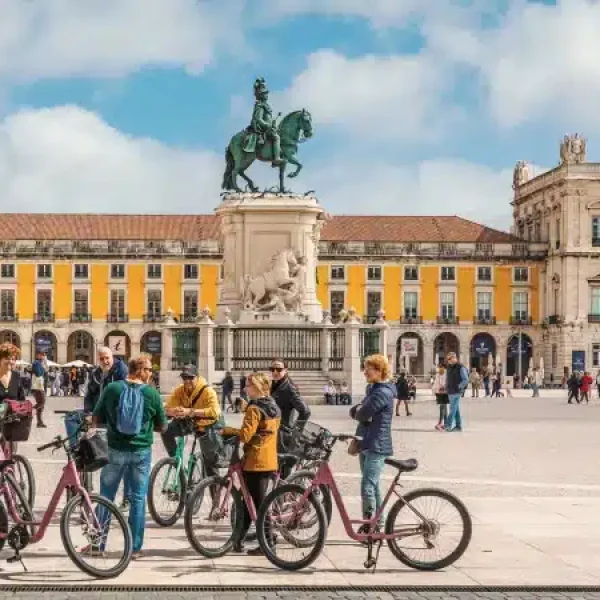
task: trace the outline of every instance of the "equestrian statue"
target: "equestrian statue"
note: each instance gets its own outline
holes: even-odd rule
[[[238,174],[246,181],[251,191],[258,192],[258,188],[246,174],[246,170],[257,159],[264,162],[271,162],[272,168],[279,168],[279,193],[288,193],[283,184],[287,165],[291,163],[297,168],[287,176],[294,179],[301,170],[303,165],[296,158],[299,143],[313,137],[311,114],[305,109],[294,111],[283,118],[278,125],[277,120],[268,101],[269,92],[264,79],[259,77],[254,84],[255,102],[251,122],[248,128],[234,135],[226,149],[226,168],[223,179],[222,189],[242,192],[237,181]]]

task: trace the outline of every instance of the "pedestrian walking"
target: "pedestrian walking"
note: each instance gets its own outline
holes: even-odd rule
[[[568,403],[572,404],[573,398],[578,404],[581,402],[579,396],[580,382],[576,371],[575,370],[567,380],[568,396]]]
[[[542,383],[542,376],[540,371],[538,367],[535,367],[533,373],[531,380],[531,385],[533,392],[532,397],[539,397],[539,390]]]
[[[481,378],[477,370],[477,369],[473,368],[470,375],[470,380],[472,391],[472,397],[479,397],[479,393],[481,382]]]
[[[446,431],[454,431],[463,432],[463,423],[460,408],[460,402],[464,389],[468,386],[469,378],[469,373],[466,367],[459,362],[455,352],[450,352],[447,356],[446,389],[448,394],[450,406],[449,412],[446,424]]]
[[[46,398],[46,379],[48,371],[48,364],[45,352],[39,350],[36,354],[36,359],[32,365],[32,390],[36,403],[35,407],[37,426],[39,428],[46,428],[43,418],[43,414]]]
[[[443,431],[448,418],[448,413],[449,399],[446,387],[446,370],[444,364],[439,364],[437,372],[433,379],[432,390],[436,398],[436,401],[439,407],[439,419],[435,429],[439,431]]]
[[[236,408],[233,401],[232,395],[234,391],[235,387],[234,381],[231,374],[228,370],[221,384],[222,390],[222,406],[225,411],[226,407],[235,413]]]
[[[167,428],[167,420],[160,394],[150,383],[153,375],[151,356],[142,355],[129,361],[127,380],[110,383],[104,390],[100,399],[93,412],[93,426],[106,423],[109,454],[109,463],[102,469],[100,481],[100,494],[113,502],[122,479],[129,492],[130,509],[128,519],[133,541],[133,560],[140,559],[144,539],[146,503],[155,430],[164,433]]]
[[[406,374],[402,371],[397,379],[395,383],[397,400],[395,412],[396,416],[400,416],[400,404],[404,403],[406,414],[406,416],[411,416],[412,414],[409,407],[409,396],[410,392],[407,377],[406,379]]]
[[[585,400],[586,404],[589,403],[589,399],[591,392],[591,387],[594,381],[587,370],[581,379],[581,403]]]

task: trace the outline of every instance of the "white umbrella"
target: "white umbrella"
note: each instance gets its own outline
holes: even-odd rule
[[[47,366],[50,367],[54,368],[55,367],[59,367],[61,366],[57,363],[53,361],[47,360]]]
[[[92,365],[90,365],[81,360],[76,360],[62,365],[62,367],[72,367],[79,368],[88,367]]]
[[[17,360],[16,362],[16,366],[21,367],[27,366],[31,366],[31,363],[28,362],[23,360]]]

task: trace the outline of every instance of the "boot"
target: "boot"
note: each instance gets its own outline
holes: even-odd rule
[[[47,425],[43,422],[42,415],[42,411],[38,411],[37,413],[36,411],[37,424],[37,428],[47,428]]]

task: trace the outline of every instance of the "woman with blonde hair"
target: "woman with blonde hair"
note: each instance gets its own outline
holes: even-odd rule
[[[380,508],[382,503],[382,497],[380,487],[380,480],[385,458],[393,454],[391,428],[396,392],[395,385],[389,381],[391,372],[387,358],[382,355],[373,355],[366,358],[364,362],[364,374],[368,384],[365,397],[362,403],[352,408],[349,415],[360,423],[356,434],[361,437],[360,446],[361,489],[363,518],[368,519],[372,518]],[[380,515],[379,528],[383,523],[383,515]],[[365,525],[361,529],[363,533],[367,533]]]
[[[237,435],[243,444],[243,452],[242,467],[247,488],[257,510],[266,496],[270,482],[278,470],[277,440],[281,416],[281,412],[277,404],[270,395],[271,382],[269,377],[262,373],[251,373],[246,380],[246,391],[249,399],[245,409],[243,423],[239,429],[227,428],[223,429],[223,435]],[[237,552],[243,552],[243,540],[251,524],[251,519],[247,507],[244,505],[244,520],[240,541],[233,550]],[[262,555],[262,550],[259,548],[248,551],[248,555]]]

